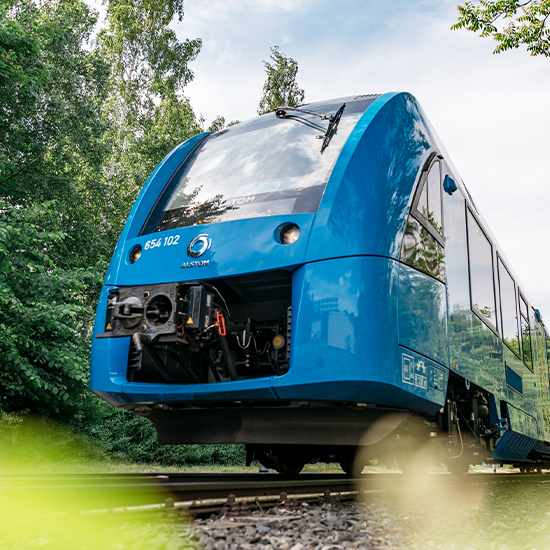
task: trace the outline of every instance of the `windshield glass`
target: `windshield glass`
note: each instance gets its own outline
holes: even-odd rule
[[[288,115],[281,119],[271,113],[209,136],[202,141],[180,166],[165,189],[144,226],[142,234],[199,224],[257,217],[317,211],[328,178],[342,147],[362,113],[371,101],[353,101],[346,105],[334,135],[324,152],[320,152],[324,132],[329,123],[319,117],[288,110]],[[333,114],[341,107],[342,103],[310,106],[320,113]],[[294,114],[323,127],[322,131],[294,118]]]

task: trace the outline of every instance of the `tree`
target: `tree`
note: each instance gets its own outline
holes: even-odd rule
[[[18,0],[2,3],[0,11],[0,197],[10,204],[21,208],[55,199],[58,215],[44,220],[54,232],[63,228],[79,254],[68,254],[64,242],[59,242],[57,259],[67,265],[77,260],[84,265],[95,264],[98,255],[107,251],[95,229],[104,194],[99,174],[105,152],[103,141],[104,125],[101,119],[101,106],[104,99],[107,67],[97,52],[84,47],[96,21],[96,16],[85,3],[79,0],[47,1]]]
[[[87,305],[86,292],[88,285],[97,283],[98,275],[83,269],[68,269],[57,266],[50,255],[59,241],[66,238],[66,234],[43,230],[43,219],[54,215],[54,205],[48,203],[23,209],[0,203],[0,412],[25,411],[70,417],[81,411],[83,402],[92,398],[87,389],[90,326],[93,318],[93,310]]]
[[[170,454],[153,444],[153,428],[145,419],[132,417],[101,402],[87,388],[91,330],[98,291],[109,258],[136,194],[156,164],[176,145],[200,131],[202,119],[196,117],[182,89],[193,76],[187,65],[199,52],[200,40],[178,41],[169,26],[174,17],[183,15],[183,0],[139,0],[135,2],[108,1],[106,25],[95,44],[88,41],[98,18],[83,0],[0,0],[0,424],[6,413],[34,413],[57,418],[101,439],[108,449],[136,458],[156,458]],[[128,435],[143,429],[147,440],[142,446]]]
[[[550,56],[550,31],[547,26],[547,21],[550,14],[550,0],[530,0],[523,2],[516,0],[499,0],[491,1],[483,0],[478,6],[468,2],[458,8],[460,14],[457,23],[450,27],[454,30],[462,28],[475,32],[479,32],[481,37],[491,36],[497,43],[493,53],[499,53],[525,45],[532,56],[539,55]],[[500,29],[496,24],[500,20],[501,24]]]
[[[196,118],[188,99],[183,94],[183,88],[194,76],[188,65],[199,54],[201,39],[178,41],[174,32],[169,26],[174,18],[183,19],[183,0],[140,0],[133,2],[122,0],[110,0],[107,7],[106,28],[99,33],[98,43],[111,68],[109,84],[109,96],[104,109],[104,118],[110,126],[105,138],[111,151],[104,164],[103,175],[109,188],[109,211],[104,222],[105,230],[115,234],[119,233],[138,192],[155,166],[173,147],[201,131],[201,120]]]
[[[298,63],[293,59],[280,52],[278,46],[271,47],[271,59],[273,63],[263,61],[267,75],[263,88],[263,94],[259,104],[257,112],[261,115],[273,111],[278,107],[286,105],[289,106],[296,106],[302,103],[305,95],[303,89],[300,89],[296,81],[296,77],[298,70]]]
[[[198,53],[200,42],[178,43],[168,26],[176,12],[182,15],[181,1],[123,3],[116,0],[108,4],[108,25],[95,45],[88,41],[98,17],[82,0],[1,0],[0,5],[0,412],[28,411],[60,417],[75,424],[84,410],[100,416],[102,409],[88,388],[89,350],[94,309],[103,274],[138,187],[143,184],[155,165],[178,143],[202,130],[187,100],[182,95],[181,88],[192,76],[185,63]],[[110,166],[117,177],[108,180]]]

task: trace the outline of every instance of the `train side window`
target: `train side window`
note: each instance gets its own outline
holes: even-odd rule
[[[438,159],[431,164],[427,163],[428,169],[424,168],[421,175],[417,191],[404,232],[400,258],[402,262],[434,277],[443,282],[446,280],[444,258],[443,221],[441,200],[441,163]]]
[[[430,169],[428,176],[428,219],[440,234],[443,235],[443,223],[441,197],[441,171],[440,162],[435,162]]]
[[[439,235],[443,235],[443,223],[441,197],[441,162],[435,161],[429,169],[427,175],[424,176],[420,184],[421,189],[418,201],[416,205],[416,209],[421,215],[427,221],[435,228]]]
[[[446,280],[445,273],[444,250],[440,243],[414,218],[409,215],[403,238],[400,259],[403,263],[430,275],[443,282]]]
[[[471,297],[471,308],[486,325],[498,334],[496,318],[495,295],[493,273],[493,260],[492,245],[469,209],[467,209],[467,225],[470,283]]]
[[[500,300],[502,331],[502,337],[505,344],[515,353],[518,358],[521,358],[521,353],[519,339],[518,321],[516,295],[516,285],[508,270],[503,263],[500,257],[498,257],[498,273],[500,292]]]
[[[520,292],[519,296],[520,310],[523,356],[523,363],[531,370],[533,370],[531,335],[527,302],[526,302]]]

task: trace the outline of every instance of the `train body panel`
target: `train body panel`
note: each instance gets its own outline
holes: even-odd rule
[[[547,330],[481,216],[417,101],[408,93],[391,93],[322,102],[297,108],[286,107],[218,133],[197,135],[172,151],[153,172],[136,201],[111,261],[97,310],[92,353],[91,387],[108,402],[150,416],[163,442],[242,442],[258,446],[265,460],[281,465],[270,453],[279,445],[352,446],[359,444],[361,430],[370,433],[370,445],[406,428],[412,413],[445,431],[451,461],[460,455],[451,449],[463,443],[461,433],[467,428],[488,459],[515,462],[539,460],[550,452],[550,416]]]
[[[402,236],[415,182],[428,149],[434,146],[435,139],[428,125],[424,124],[421,109],[413,98],[407,94],[384,94],[367,109],[355,127],[344,147],[335,166],[315,220],[305,261],[324,260],[328,257],[362,255],[366,254],[399,259]]]
[[[292,335],[291,367],[288,373],[273,380],[273,388],[279,398],[287,400],[316,400],[376,403],[385,406],[395,405],[404,383],[409,390],[411,403],[416,401],[416,409],[435,413],[443,403],[441,392],[419,381],[410,387],[401,370],[394,367],[400,363],[400,354],[408,352],[398,347],[398,332],[396,327],[399,265],[395,260],[374,256],[356,256],[309,263],[294,274],[294,287],[297,291],[292,302],[298,304],[293,316],[296,328]]]
[[[215,224],[208,228],[208,237],[214,245],[198,258],[189,257],[186,252],[186,247],[198,236],[196,226],[174,229],[157,234],[142,235],[128,240],[122,247],[121,260],[117,275],[112,277],[114,284],[122,284],[115,281],[124,281],[124,286],[136,284],[154,284],[160,280],[164,282],[174,282],[225,277],[260,271],[268,271],[282,268],[291,272],[304,261],[308,236],[315,214],[305,213],[280,216],[273,216],[267,219],[258,218],[247,220],[243,234],[242,222],[227,222],[223,224]],[[294,247],[285,246],[275,240],[277,229],[289,223],[297,224],[303,237]],[[141,246],[143,262],[129,263],[130,252],[137,246]],[[230,247],[217,245],[225,242],[236,243]]]

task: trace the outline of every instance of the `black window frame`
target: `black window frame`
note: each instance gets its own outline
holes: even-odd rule
[[[465,205],[466,211],[466,233],[467,243],[468,265],[468,277],[470,296],[470,309],[496,336],[500,337],[498,326],[499,320],[497,310],[497,298],[495,282],[495,248],[492,242],[480,221],[468,204]],[[470,238],[470,227],[468,215],[468,211],[487,240],[491,248],[491,264],[493,296],[493,301],[495,316],[495,326],[490,321],[478,308],[474,306],[472,288],[472,271],[470,247],[471,247]]]

